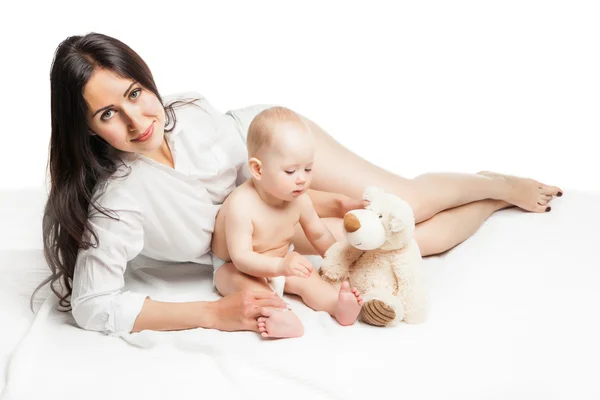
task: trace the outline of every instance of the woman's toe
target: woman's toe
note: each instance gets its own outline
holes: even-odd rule
[[[546,205],[552,200],[552,196],[542,195],[538,200],[538,205]]]
[[[552,196],[558,196],[558,197],[562,196],[562,190],[559,188],[555,186],[542,185],[541,190],[542,194]]]

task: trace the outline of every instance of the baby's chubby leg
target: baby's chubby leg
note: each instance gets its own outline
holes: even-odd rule
[[[344,282],[339,292],[331,285],[323,280],[314,270],[308,278],[296,277],[286,277],[285,292],[295,294],[301,297],[307,306],[317,311],[323,311],[327,312],[337,320],[342,326],[352,325],[356,320],[360,312],[363,302],[362,297],[355,288],[350,288],[348,282]]]

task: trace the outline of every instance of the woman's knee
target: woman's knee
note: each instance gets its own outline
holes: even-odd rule
[[[434,216],[437,212],[436,207],[436,198],[440,195],[431,186],[426,179],[420,179],[427,175],[422,175],[410,180],[410,188],[402,198],[409,203],[413,211],[415,222],[419,223],[427,220]]]
[[[414,237],[420,250],[421,256],[424,257],[442,254],[452,247],[452,239],[449,234],[445,234],[438,229],[436,231],[432,231],[433,226],[426,226],[431,221],[428,221],[421,225],[417,225],[415,230]]]

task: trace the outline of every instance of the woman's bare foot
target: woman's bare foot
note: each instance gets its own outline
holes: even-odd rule
[[[344,281],[340,289],[337,306],[334,315],[337,321],[344,326],[352,325],[356,320],[364,303],[362,297],[356,288],[350,288],[349,282]]]
[[[304,334],[304,327],[297,315],[288,310],[281,310],[270,308],[266,308],[263,312],[263,316],[257,319],[260,333],[262,337],[279,338],[288,338],[299,337]]]
[[[486,171],[482,171],[477,174],[493,179],[501,180],[507,186],[506,195],[497,200],[503,200],[518,207],[527,211],[536,212],[549,212],[552,208],[548,205],[554,196],[562,197],[562,190],[557,187],[543,184],[532,179],[524,178]]]

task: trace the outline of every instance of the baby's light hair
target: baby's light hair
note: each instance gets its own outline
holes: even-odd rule
[[[283,123],[298,124],[308,131],[311,131],[305,120],[298,114],[290,109],[280,106],[276,106],[264,110],[257,114],[251,122],[248,129],[247,142],[246,140],[249,158],[258,156],[260,150],[271,146],[273,142],[274,131]]]

